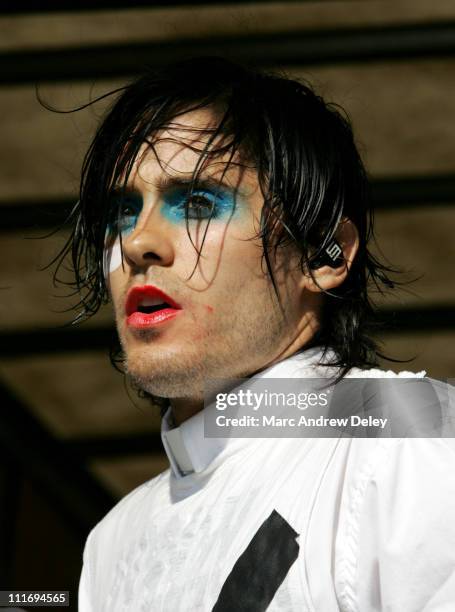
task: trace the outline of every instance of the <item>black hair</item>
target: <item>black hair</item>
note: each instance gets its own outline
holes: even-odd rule
[[[371,284],[380,290],[394,285],[387,274],[393,270],[370,253],[368,246],[373,234],[373,215],[369,196],[367,175],[356,146],[349,120],[340,107],[325,102],[307,83],[243,66],[221,58],[196,58],[169,65],[160,70],[147,73],[124,87],[104,118],[84,159],[79,200],[72,213],[72,233],[61,255],[60,263],[70,253],[75,274],[74,286],[80,298],[75,322],[93,315],[109,299],[103,268],[106,229],[112,216],[112,192],[120,183],[125,187],[134,162],[145,141],[153,147],[153,137],[185,112],[207,108],[213,109],[220,120],[210,132],[193,174],[194,185],[206,161],[229,152],[231,163],[244,163],[256,169],[264,201],[259,235],[262,240],[264,260],[274,288],[273,259],[279,249],[293,244],[300,251],[302,271],[312,274],[311,267],[331,242],[341,221],[347,217],[357,226],[359,247],[346,279],[340,286],[324,295],[320,328],[310,344],[334,350],[335,358],[329,365],[338,366],[343,377],[353,366],[364,367],[376,365],[380,354],[372,333],[378,328],[375,309],[370,297]]]

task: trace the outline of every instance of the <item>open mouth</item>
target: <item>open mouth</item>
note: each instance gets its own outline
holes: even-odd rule
[[[170,304],[166,302],[161,302],[154,304],[145,303],[148,301],[146,299],[144,303],[142,303],[138,304],[137,308],[137,312],[148,314],[152,313],[157,312],[166,308],[171,308]]]
[[[126,302],[125,313],[127,317],[127,325],[131,327],[140,328],[144,328],[164,322],[173,318],[182,310],[181,306],[159,289],[151,285],[132,288],[128,294]]]

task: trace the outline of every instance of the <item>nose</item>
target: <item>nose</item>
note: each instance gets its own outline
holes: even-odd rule
[[[130,267],[138,269],[146,269],[151,265],[168,266],[172,265],[174,258],[174,248],[171,233],[169,226],[164,219],[162,219],[157,206],[153,206],[148,210],[143,210],[140,215],[136,226],[132,232],[122,239],[123,253],[126,262]]]

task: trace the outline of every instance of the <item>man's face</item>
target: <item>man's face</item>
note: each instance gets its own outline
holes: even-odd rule
[[[200,131],[214,125],[215,118],[209,109],[187,113],[177,118],[172,127],[161,133],[152,148],[144,145],[128,181],[129,195],[124,202],[118,230],[122,233],[123,261],[122,267],[118,238],[109,240],[105,259],[109,262],[109,281],[119,335],[126,358],[126,369],[143,389],[158,396],[201,398],[205,379],[247,376],[296,351],[295,342],[302,330],[302,291],[297,287],[301,277],[295,253],[281,251],[274,270],[283,307],[281,311],[262,257],[262,241],[256,237],[263,201],[255,170],[232,164],[222,178],[230,154],[207,161],[190,201],[188,227],[185,218],[185,202],[189,181],[209,135]],[[195,247],[202,251],[199,260]],[[212,218],[208,224],[207,218],[212,210]]]

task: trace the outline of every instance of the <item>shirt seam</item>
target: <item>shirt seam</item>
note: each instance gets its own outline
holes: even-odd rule
[[[339,563],[339,582],[341,586],[338,599],[343,612],[358,612],[356,580],[358,568],[358,557],[360,545],[360,524],[361,514],[368,486],[372,481],[379,463],[384,458],[384,454],[391,455],[392,445],[386,444],[382,441],[374,450],[369,460],[359,474],[349,493],[349,504],[344,527],[344,534],[342,542],[343,555]],[[400,442],[402,438],[397,438],[396,445]]]

